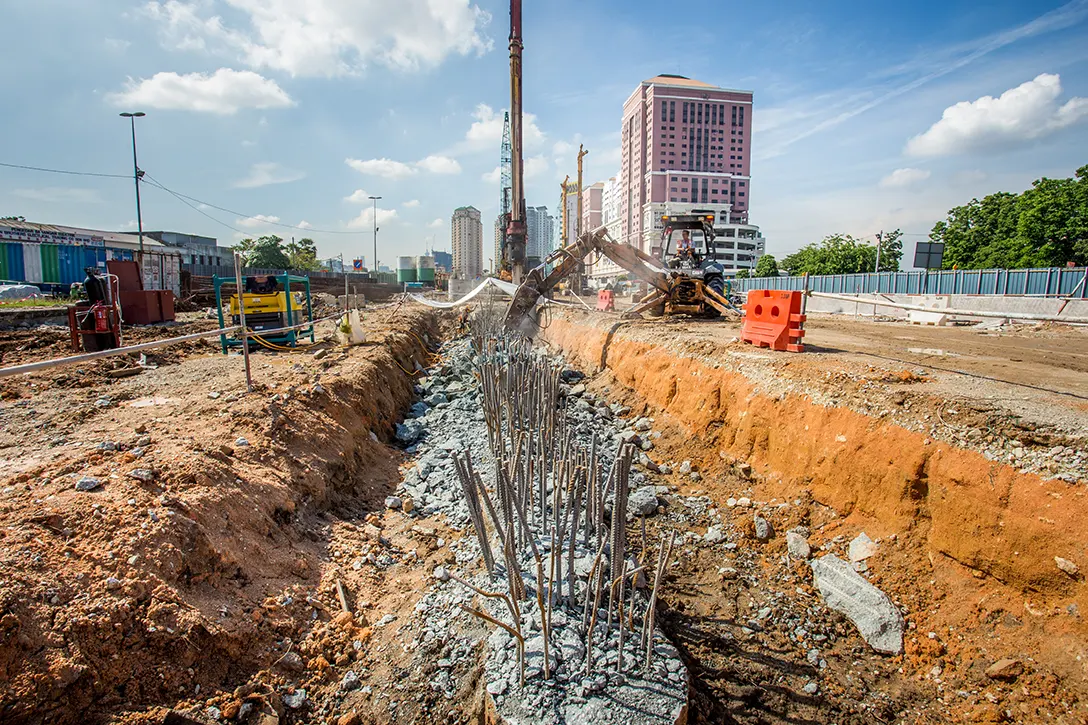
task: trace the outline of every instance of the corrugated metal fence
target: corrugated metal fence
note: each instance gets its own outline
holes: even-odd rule
[[[1088,268],[1082,267],[1023,269],[955,270],[869,273],[840,275],[809,276],[809,289],[813,291],[842,294],[875,294],[1010,295],[1088,299]],[[734,292],[744,292],[754,289],[804,290],[805,278],[801,276],[756,278],[732,280]]]

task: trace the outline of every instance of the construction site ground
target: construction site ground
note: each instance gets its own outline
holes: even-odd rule
[[[1088,330],[1055,325],[945,329],[848,318],[809,318],[805,354],[771,352],[740,343],[735,321],[670,320],[623,322],[614,315],[566,310],[547,317],[537,339],[587,375],[585,395],[629,407],[629,416],[653,418],[652,460],[670,467],[652,476],[662,492],[659,513],[646,519],[651,536],[674,528],[687,535],[663,588],[660,619],[692,673],[689,723],[1088,722],[1088,599],[1084,580],[1088,552]],[[437,518],[385,507],[411,460],[392,435],[415,396],[416,368],[439,364],[438,343],[454,333],[453,317],[405,304],[364,311],[369,343],[348,349],[326,342],[304,352],[253,355],[256,390],[247,394],[241,357],[219,355],[216,338],[148,353],[138,375],[112,377],[140,362],[118,358],[0,380],[0,721],[16,723],[162,723],[174,711],[196,722],[294,723],[479,722],[486,709],[480,650],[465,658],[421,646],[419,604],[439,567],[460,568],[448,544],[464,535]],[[808,565],[786,555],[785,531],[806,529],[814,555],[839,554],[863,531],[877,547],[858,569],[898,604],[908,624],[903,655],[876,654],[845,618],[822,607]],[[0,331],[5,366],[65,355],[66,329]],[[176,326],[134,331],[132,341],[215,327],[195,312]],[[776,531],[766,542],[751,532],[756,512]]]

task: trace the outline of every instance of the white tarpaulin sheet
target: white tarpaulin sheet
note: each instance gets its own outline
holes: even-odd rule
[[[458,300],[451,302],[440,302],[433,300],[427,299],[417,294],[413,294],[409,295],[410,299],[421,304],[432,307],[443,309],[450,309],[467,303],[489,286],[493,286],[506,294],[513,295],[518,290],[518,285],[493,278],[486,278],[473,290]]]

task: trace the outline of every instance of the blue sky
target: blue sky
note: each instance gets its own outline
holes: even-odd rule
[[[137,126],[141,166],[152,179],[180,193],[257,219],[208,207],[191,208],[160,189],[144,187],[144,227],[211,235],[228,244],[246,235],[312,236],[323,256],[371,254],[371,195],[379,195],[380,259],[448,247],[450,213],[456,206],[474,204],[491,220],[498,209],[497,162],[502,110],[508,104],[508,3],[464,0],[6,0],[0,162],[113,174],[131,173],[130,136],[119,110],[145,110]],[[663,72],[755,92],[751,217],[768,239],[768,251],[781,256],[835,231],[867,236],[883,228],[923,235],[952,206],[997,190],[1021,190],[1039,176],[1067,176],[1088,161],[1088,0],[1057,2],[776,3],[525,0],[525,89],[528,204],[556,208],[561,178],[575,174],[577,146],[586,144],[586,184],[618,173],[621,105],[641,80]],[[31,220],[112,229],[134,229],[133,189],[124,179],[45,174],[0,167],[0,214],[20,214]]]

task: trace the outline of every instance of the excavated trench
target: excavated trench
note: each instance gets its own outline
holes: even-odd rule
[[[646,327],[617,325],[612,317],[558,313],[539,339],[594,378],[590,392],[604,392],[654,420],[663,434],[653,454],[658,462],[684,463],[700,473],[697,480],[669,480],[678,495],[704,495],[720,516],[686,518],[689,528],[722,526],[739,534],[735,550],[697,545],[667,591],[666,628],[678,642],[693,676],[692,713],[696,722],[785,722],[800,717],[819,722],[901,721],[921,717],[969,721],[1054,719],[1064,722],[1084,721],[1088,688],[1088,631],[1082,618],[1088,589],[1074,562],[1085,562],[1088,540],[1083,524],[1088,508],[1084,486],[1042,477],[843,405],[781,357],[672,339]],[[828,553],[851,559],[847,546],[860,532],[875,541],[878,553],[853,565],[892,599],[906,618],[903,655],[875,655],[845,618],[832,614],[823,627],[810,614],[822,604],[807,566],[799,565],[783,536],[787,531],[803,533],[815,559]],[[753,518],[766,518],[776,531],[768,541],[753,531]],[[819,371],[821,378],[835,376],[834,367]],[[758,611],[761,622],[746,619]]]
[[[65,607],[43,599],[27,569],[0,592],[0,720],[7,722],[165,722],[167,709],[183,722],[299,723],[416,722],[717,722],[1082,721],[1085,716],[1086,649],[1084,580],[1054,567],[1055,555],[1084,561],[1084,492],[1027,474],[874,417],[776,387],[774,376],[748,358],[679,347],[592,317],[556,316],[538,338],[548,355],[587,376],[565,373],[561,395],[576,440],[598,438],[611,457],[623,442],[637,446],[631,478],[641,512],[625,527],[634,562],[647,562],[650,587],[658,545],[676,532],[674,557],[661,576],[655,677],[643,682],[609,629],[590,646],[609,658],[585,673],[586,644],[572,635],[592,578],[593,546],[573,549],[579,568],[570,611],[558,606],[552,677],[545,679],[538,642],[526,647],[527,686],[519,681],[516,638],[464,611],[466,605],[513,625],[504,606],[470,589],[505,590],[504,568],[489,578],[454,458],[470,455],[489,491],[496,492],[484,406],[474,371],[442,339],[438,317],[414,311],[362,359],[279,388],[231,415],[231,437],[245,432],[249,445],[222,446],[200,439],[164,448],[154,486],[134,484],[98,504],[72,498],[64,520],[46,523],[80,543],[34,563],[63,573],[51,587]],[[805,560],[788,551],[784,534],[804,534],[813,556],[839,553],[863,530],[879,550],[858,567],[906,616],[903,655],[880,655],[867,646],[851,622],[824,605]],[[640,714],[626,715],[620,691],[643,695],[655,686],[673,693]],[[162,524],[142,527],[124,512],[129,497],[152,506]],[[518,562],[531,596],[537,581],[531,555],[524,549]],[[525,635],[541,634],[541,614],[532,602],[524,611]],[[991,677],[985,670],[1002,657],[1019,662],[1017,673]],[[179,422],[149,428],[157,446]],[[11,525],[3,544],[13,550],[22,539]],[[432,373],[413,383],[417,361]]]

